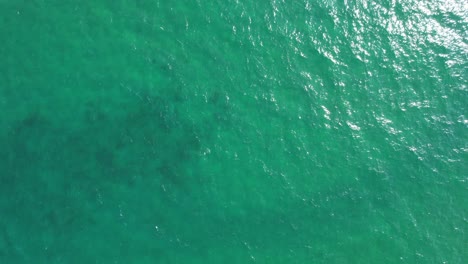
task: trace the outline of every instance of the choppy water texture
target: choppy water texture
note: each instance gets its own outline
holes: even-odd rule
[[[468,123],[468,4],[463,0],[299,1],[202,1],[68,1],[48,0],[23,1],[1,0],[0,7],[0,263],[385,263],[468,263],[468,187],[467,183]]]

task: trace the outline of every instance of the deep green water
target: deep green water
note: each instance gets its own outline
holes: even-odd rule
[[[296,0],[153,1],[98,0],[94,1],[0,0],[0,263],[406,263],[468,263],[468,4],[461,0],[329,1]]]

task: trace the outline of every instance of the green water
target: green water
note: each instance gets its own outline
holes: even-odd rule
[[[0,0],[0,206],[0,263],[397,263],[468,263],[468,230],[468,5],[462,0],[357,1],[321,0],[130,1],[126,0],[67,1],[49,0],[20,1]]]

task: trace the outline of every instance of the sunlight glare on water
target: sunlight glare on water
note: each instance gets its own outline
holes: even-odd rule
[[[468,6],[464,1],[394,1],[313,1],[309,0],[289,1],[101,1],[79,3],[59,1],[0,1],[0,32],[3,41],[0,51],[0,239],[0,263],[462,263],[467,258],[468,198],[467,174]]]

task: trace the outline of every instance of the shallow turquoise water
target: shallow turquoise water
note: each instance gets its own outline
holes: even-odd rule
[[[468,5],[462,1],[279,1],[84,1],[1,1],[0,8],[0,185],[0,263],[465,263],[468,258],[467,112],[468,98]]]

